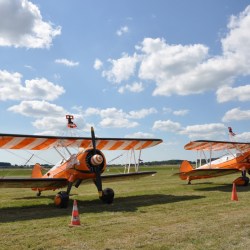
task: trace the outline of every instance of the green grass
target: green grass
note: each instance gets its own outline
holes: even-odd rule
[[[237,187],[238,201],[231,201],[232,182],[238,175],[232,175],[201,181],[194,181],[192,185],[187,185],[185,181],[181,181],[177,176],[172,176],[178,169],[173,167],[150,168],[159,171],[154,177],[147,177],[133,181],[105,184],[105,187],[112,187],[115,191],[115,200],[113,205],[102,204],[98,199],[95,186],[90,184],[82,185],[77,189],[73,188],[69,208],[65,209],[54,208],[53,199],[56,192],[44,192],[41,197],[36,197],[34,192],[28,189],[0,189],[0,215],[1,249],[118,249],[227,249],[247,249],[250,242],[249,194],[249,187]],[[75,198],[78,202],[78,208],[82,227],[75,227],[71,228],[68,226],[71,220],[72,205]],[[24,171],[14,175],[21,176]],[[25,175],[31,173],[25,171]]]

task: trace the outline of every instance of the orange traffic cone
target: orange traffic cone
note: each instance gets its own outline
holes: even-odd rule
[[[71,224],[70,222],[69,226],[80,226],[80,220],[77,206],[77,202],[75,199],[74,201],[72,213]]]
[[[237,191],[236,190],[236,186],[234,182],[233,184],[232,193],[231,200],[234,201],[238,201]]]

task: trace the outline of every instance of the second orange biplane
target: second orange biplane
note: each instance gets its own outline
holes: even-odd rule
[[[205,155],[205,151],[209,152],[210,155],[208,159],[206,159],[206,163],[202,165],[202,161],[196,162],[196,169],[187,161],[183,161],[180,167],[179,177],[183,180],[187,180],[190,185],[192,180],[209,178],[221,176],[238,172],[241,172],[241,176],[233,181],[237,185],[245,186],[249,184],[249,179],[246,175],[247,171],[250,175],[250,143],[237,142],[229,141],[219,141],[199,140],[196,141],[192,141],[183,147],[187,150],[193,150],[200,151],[204,157]],[[227,151],[226,155],[214,160],[212,158],[212,151],[221,151],[226,150]]]
[[[55,197],[54,201],[57,206],[62,208],[66,208],[68,204],[70,191],[73,186],[77,188],[83,183],[92,179],[98,190],[99,198],[105,203],[112,203],[114,198],[114,191],[110,188],[103,189],[102,181],[111,181],[129,178],[136,178],[155,174],[157,172],[151,171],[139,172],[122,174],[102,175],[106,168],[106,160],[102,150],[140,150],[154,146],[162,142],[161,139],[108,138],[99,138],[95,137],[94,129],[91,127],[91,137],[67,137],[45,136],[5,134],[0,134],[0,149],[33,150],[42,150],[61,147],[65,148],[70,155],[68,159],[62,159],[62,161],[50,169],[46,174],[42,175],[40,164],[35,164],[32,173],[32,178],[0,178],[0,187],[5,188],[31,188],[36,191],[39,197],[42,191],[49,190],[55,190],[60,188],[67,187],[66,191],[60,191]],[[76,154],[71,154],[68,147],[78,147],[80,151]],[[74,124],[67,118],[69,122],[68,126]]]

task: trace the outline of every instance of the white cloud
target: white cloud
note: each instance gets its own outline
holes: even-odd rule
[[[128,117],[135,119],[140,119],[144,118],[149,115],[152,114],[158,113],[156,112],[158,111],[154,108],[150,108],[148,109],[143,109],[136,111],[130,111],[128,115]]]
[[[106,77],[109,81],[116,83],[120,83],[122,81],[127,80],[134,74],[136,67],[136,66],[138,59],[135,55],[131,57],[126,54],[124,54],[122,58],[116,60],[110,59],[108,60],[112,65],[110,70],[108,71],[104,71],[102,72],[102,76]]]
[[[43,21],[39,8],[34,4],[27,0],[22,0],[18,1],[14,0],[9,0],[7,1],[0,1],[0,14],[1,18],[0,27],[0,46],[12,46],[16,47],[37,48],[49,48],[51,45],[54,37],[61,34],[61,27],[55,27],[49,22]]]
[[[172,132],[178,132],[181,128],[181,124],[177,122],[174,122],[170,120],[163,121],[161,120],[157,120],[159,121],[155,121],[153,126],[153,130],[158,130]]]
[[[52,100],[56,99],[60,95],[64,93],[65,91],[63,87],[55,84],[51,82],[44,78],[38,78],[30,80],[25,80],[24,86],[21,82],[22,76],[19,72],[11,73],[5,70],[3,71],[0,70],[0,101],[13,100],[31,100],[35,99]]]
[[[65,117],[65,114],[67,114],[67,110],[66,112],[65,109],[61,115],[60,112],[56,113],[55,111],[54,115],[48,115],[35,120],[32,124],[33,124],[33,126],[39,130],[44,130],[38,134],[52,134],[51,131],[54,131],[53,134],[59,135],[63,134],[62,133],[63,130],[65,133],[65,129],[67,129],[67,121]],[[74,115],[74,121],[76,124],[78,129],[85,128],[87,125],[84,121],[83,117],[81,115],[77,114],[71,114]],[[88,126],[88,128],[87,132],[91,133],[90,132],[90,126]],[[49,133],[45,132],[48,131],[49,131]],[[59,108],[61,107],[56,107]]]
[[[184,116],[189,113],[189,110],[185,109],[181,110],[179,110],[173,111],[173,114],[177,116]]]
[[[97,58],[94,63],[94,66],[93,66],[95,70],[98,70],[102,68],[103,64],[101,60]]]
[[[244,132],[240,134],[236,134],[234,137],[236,141],[243,142],[249,142],[250,140],[250,132]]]
[[[75,67],[79,65],[79,62],[76,62],[65,59],[57,59],[56,58],[55,63],[62,64],[69,67]]]
[[[113,108],[115,107],[103,109],[93,108],[90,107],[84,111],[84,116],[99,116],[101,120],[99,124],[103,127],[114,127],[118,128],[127,127],[129,128],[134,127],[139,125],[139,123],[134,121],[135,120],[142,119],[152,114],[157,113],[157,110],[154,108],[144,109],[125,112],[121,109]]]
[[[138,126],[139,124],[136,122],[131,121],[128,119],[121,117],[118,119],[112,117],[108,117],[101,120],[100,124],[102,127],[115,128],[130,128]]]
[[[224,124],[220,123],[212,123],[210,124],[192,125],[188,126],[181,131],[180,130],[180,134],[185,134],[189,136],[187,137],[194,139],[194,138],[201,139],[217,139],[225,135],[225,131],[227,131],[227,129]]]
[[[248,32],[250,27],[250,5],[244,11],[237,16],[232,16],[229,21],[227,34],[221,40],[222,54],[213,56],[209,55],[209,48],[202,44],[179,45],[169,44],[163,39],[159,38],[145,38],[140,44],[136,46],[137,53],[132,56],[126,55],[119,59],[108,59],[112,65],[111,70],[102,72],[109,81],[117,83],[127,80],[132,76],[137,77],[139,81],[145,80],[150,82],[156,86],[153,92],[155,96],[159,95],[168,96],[175,94],[180,95],[200,94],[206,91],[227,87],[232,85],[237,76],[250,75],[250,32]],[[218,90],[218,101],[226,101],[221,96]],[[125,86],[117,90],[124,93]],[[234,91],[241,91],[241,89],[234,89]],[[138,63],[138,71],[136,66]],[[246,99],[242,97],[241,100]]]
[[[250,85],[244,85],[246,86],[241,86],[233,88],[231,87],[225,86],[218,89],[216,93],[217,95],[217,101],[220,103],[231,101],[239,101],[243,102],[246,101],[250,101]]]
[[[126,135],[125,138],[153,138],[154,136],[154,135],[150,133],[137,132],[135,133]]]
[[[13,112],[21,114],[25,116],[34,117],[41,117],[45,116],[45,120],[47,115],[49,117],[58,116],[62,116],[66,114],[66,111],[61,107],[54,104],[49,103],[45,101],[22,101],[20,104],[12,106],[13,107],[8,108],[8,110]]]
[[[129,28],[126,26],[121,27],[118,31],[117,29],[116,33],[118,36],[122,36],[124,34],[129,32]]]
[[[134,82],[134,83],[130,85],[128,84],[126,84],[126,85],[119,88],[118,91],[118,92],[122,94],[126,91],[124,90],[127,90],[131,92],[138,93],[143,91],[144,89],[142,82]]]
[[[234,108],[226,112],[222,119],[223,122],[227,122],[237,120],[235,121],[246,120],[250,120],[250,110],[240,110],[240,108]]]

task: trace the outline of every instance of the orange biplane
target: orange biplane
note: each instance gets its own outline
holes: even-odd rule
[[[218,141],[200,140],[192,141],[183,147],[187,150],[193,150],[200,151],[205,158],[206,163],[202,165],[202,161],[196,161],[196,169],[187,161],[183,161],[180,167],[179,177],[183,180],[187,180],[190,185],[192,180],[209,178],[221,176],[238,172],[241,172],[241,176],[233,181],[237,185],[248,185],[250,179],[246,176],[246,172],[250,173],[250,143],[237,142],[229,141]],[[214,160],[212,158],[212,151],[221,151],[226,149],[227,153],[223,156]],[[205,151],[209,152],[209,158],[206,158]]]
[[[0,149],[33,150],[42,150],[54,148],[60,153],[57,149],[64,148],[70,154],[68,158],[63,158],[62,161],[53,167],[46,173],[42,176],[41,166],[37,162],[33,169],[31,178],[0,178],[0,187],[7,188],[31,188],[37,192],[37,196],[40,196],[42,191],[49,190],[55,190],[60,188],[67,187],[65,191],[60,191],[55,197],[54,201],[57,206],[63,208],[67,207],[69,199],[69,195],[72,187],[78,188],[80,184],[92,180],[96,186],[98,191],[99,197],[104,203],[112,203],[114,198],[114,191],[110,188],[103,189],[102,185],[103,181],[108,181],[149,176],[157,173],[153,171],[138,172],[122,174],[102,175],[106,168],[106,160],[104,155],[100,150],[140,150],[154,146],[162,142],[162,139],[106,138],[99,138],[95,137],[94,129],[91,127],[91,137],[69,137],[47,136],[26,135],[4,134],[0,134]],[[75,154],[71,154],[68,148],[76,147],[80,150]],[[75,127],[70,117],[70,125]]]

